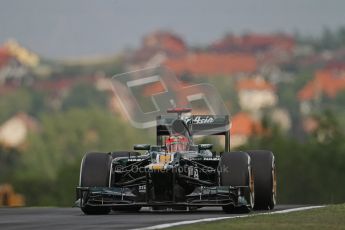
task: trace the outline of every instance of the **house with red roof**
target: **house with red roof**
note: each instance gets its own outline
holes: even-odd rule
[[[6,65],[11,58],[12,57],[9,51],[6,47],[2,46],[4,47],[0,47],[0,68]]]
[[[9,40],[0,47],[0,85],[5,83],[7,81],[11,81],[17,83],[21,81],[27,74],[30,70],[30,68],[36,67],[39,63],[40,59],[36,54],[30,51],[23,47],[14,40]]]
[[[8,75],[9,69],[6,67],[8,66],[10,62],[13,58],[10,52],[5,46],[1,46],[0,49],[0,85],[4,84],[5,81]]]
[[[275,92],[275,86],[270,83],[261,77],[257,76],[253,78],[243,79],[238,81],[236,85],[236,89],[238,94],[239,104],[242,110],[254,112],[264,108],[274,107],[277,104],[278,98]]]
[[[149,49],[155,49],[165,51],[170,54],[175,55],[184,54],[187,50],[186,44],[184,42],[180,37],[175,34],[171,32],[165,31],[157,31],[144,37],[143,42],[143,47]]]
[[[263,133],[263,128],[260,122],[256,120],[248,113],[244,112],[241,112],[236,114],[231,118],[232,124],[230,132],[231,138],[231,143],[230,141],[231,148],[236,148],[246,143],[250,137],[257,135],[262,135]]]
[[[143,39],[141,47],[130,56],[127,61],[129,63],[128,68],[130,70],[136,70],[142,68],[163,65],[169,69],[177,75],[187,74],[193,76],[227,76],[239,73],[254,73],[257,69],[257,62],[256,57],[249,53],[237,52],[227,53],[205,52],[194,52],[190,51],[184,41],[180,37],[173,33],[165,31],[158,31],[145,36]]]
[[[275,50],[279,50],[284,52],[291,53],[295,46],[295,41],[293,37],[287,35],[279,34],[271,35],[250,33],[240,36],[231,35],[227,35],[210,46],[211,50],[219,52],[240,52],[261,53]]]
[[[193,76],[227,76],[232,75],[238,73],[251,73],[255,72],[257,68],[257,64],[256,59],[253,55],[249,54],[239,53],[223,54],[215,53],[189,53],[189,54],[175,58],[169,58],[164,62],[164,66],[171,70],[178,75],[187,74]]]
[[[345,90],[345,69],[337,68],[336,69],[332,68],[326,68],[316,72],[314,78],[305,85],[298,93],[298,98],[300,102],[300,109],[303,114],[308,114],[311,112],[313,105],[319,103],[324,97],[329,98],[335,98],[339,92]]]
[[[235,35],[227,35],[221,39],[215,42],[209,47],[209,51],[219,53],[232,53],[236,52],[245,53],[249,54],[254,55],[257,61],[258,70],[267,72],[269,70],[271,77],[277,78],[280,74],[278,75],[274,73],[280,70],[279,66],[284,63],[288,63],[291,59],[296,49],[296,43],[293,37],[288,35],[282,34],[262,34],[250,33],[243,35],[239,36]],[[285,79],[280,77],[279,79],[275,79],[275,81],[280,81]]]
[[[141,47],[129,56],[127,61],[129,64],[128,69],[138,69],[150,66],[157,66],[166,60],[166,58],[179,56],[184,55],[188,51],[185,43],[182,38],[175,34],[171,32],[167,31],[156,31],[144,37],[142,41]]]

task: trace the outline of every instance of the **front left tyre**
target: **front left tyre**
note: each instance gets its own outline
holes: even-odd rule
[[[81,165],[80,172],[80,176],[79,187],[109,187],[109,173],[112,159],[110,154],[106,153],[91,152],[86,154],[83,158]],[[111,211],[111,207],[104,207],[85,205],[80,208],[85,214],[90,215],[102,215],[107,214]],[[84,197],[79,198],[84,200]]]

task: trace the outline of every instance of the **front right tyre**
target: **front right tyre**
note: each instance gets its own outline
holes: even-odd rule
[[[86,154],[85,155],[82,160],[80,171],[80,175],[79,186],[82,187],[109,187],[109,175],[111,163],[112,158],[110,154],[106,153],[91,152]],[[101,215],[107,214],[111,211],[110,207],[93,206],[85,205],[80,208],[85,214],[90,215]],[[85,197],[80,197],[80,199],[85,199]]]
[[[240,186],[245,186],[242,190],[242,194],[246,201],[246,205],[240,207],[236,207],[232,205],[226,205],[222,207],[226,213],[241,212],[250,212],[253,207],[255,198],[254,194],[254,180],[251,165],[251,160],[249,155],[245,152],[226,152],[221,155],[219,164],[220,180],[220,185],[228,187],[229,186],[235,187]]]

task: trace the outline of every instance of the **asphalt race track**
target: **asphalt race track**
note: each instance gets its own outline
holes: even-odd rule
[[[0,208],[0,230],[37,229],[53,230],[56,229],[89,229],[96,230],[103,229],[131,229],[148,227],[160,224],[171,223],[189,220],[194,220],[206,218],[224,217],[234,215],[241,215],[239,214],[226,214],[222,212],[220,208],[203,208],[197,211],[191,212],[152,212],[148,209],[143,209],[138,213],[112,212],[108,215],[94,216],[87,216],[83,214],[79,208]],[[278,205],[275,209],[275,211],[303,207],[303,205]]]

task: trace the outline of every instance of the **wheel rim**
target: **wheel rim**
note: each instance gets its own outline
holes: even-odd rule
[[[254,182],[254,176],[253,171],[250,167],[249,169],[250,177],[249,187],[250,191],[250,207],[253,208],[254,206],[255,194],[254,185],[255,187]]]
[[[275,161],[273,158],[272,165],[272,201],[274,206],[276,203],[277,186],[277,179],[276,172]]]

